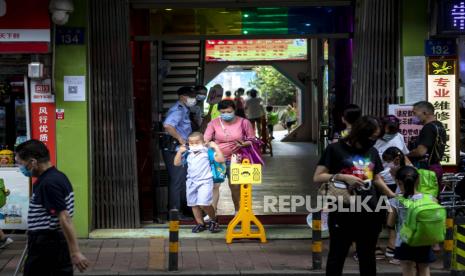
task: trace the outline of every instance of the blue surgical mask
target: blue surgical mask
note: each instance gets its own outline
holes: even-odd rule
[[[222,113],[220,116],[222,120],[227,121],[225,122],[230,122],[230,121],[234,120],[235,116],[235,113]]]
[[[19,168],[21,173],[26,177],[32,177],[32,171],[28,170],[26,166],[22,165],[20,165]]]
[[[412,124],[419,125],[421,124],[421,121],[419,117],[415,116],[413,117],[412,118]]]
[[[201,102],[205,100],[206,99],[206,95],[197,95],[196,97],[197,101]]]

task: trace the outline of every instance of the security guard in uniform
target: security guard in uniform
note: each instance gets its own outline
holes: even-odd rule
[[[178,102],[171,107],[163,124],[164,128],[167,133],[163,140],[162,148],[163,158],[167,168],[170,180],[169,187],[169,209],[177,209],[184,213],[184,217],[182,214],[180,219],[189,219],[187,216],[189,208],[187,208],[186,199],[186,184],[187,168],[182,166],[180,167],[174,166],[174,159],[179,145],[186,145],[188,137],[192,131],[189,108],[195,106],[197,102],[196,98],[196,94],[192,87],[181,87],[177,92],[179,98]]]

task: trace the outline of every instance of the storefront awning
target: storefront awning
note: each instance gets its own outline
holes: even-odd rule
[[[48,0],[23,0],[21,1],[7,1],[6,15],[0,18],[0,53],[45,53],[49,52],[50,42],[51,38],[50,31],[50,19],[48,9]]]

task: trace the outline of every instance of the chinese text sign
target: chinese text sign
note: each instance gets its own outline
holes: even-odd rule
[[[444,156],[442,162],[443,165],[457,165],[456,125],[456,107],[457,103],[456,70],[456,60],[450,59],[429,59],[428,64],[428,101],[434,105],[435,109],[435,115],[438,121],[442,122],[446,130],[447,136],[446,146]]]

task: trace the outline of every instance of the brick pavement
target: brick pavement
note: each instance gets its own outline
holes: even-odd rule
[[[223,239],[181,239],[180,246],[179,265],[180,271],[171,274],[192,275],[323,275],[322,271],[311,271],[311,240],[272,240],[265,244],[261,244],[255,241],[242,241],[227,245]],[[157,275],[170,274],[166,272],[168,257],[168,241],[162,238],[152,238],[154,239],[84,240],[80,241],[83,253],[87,256],[91,263],[91,268],[83,275]],[[13,236],[16,242],[8,248],[0,251],[0,275],[12,275],[25,245],[25,236]],[[399,266],[392,265],[383,260],[378,262],[379,275],[399,275]],[[351,257],[347,257],[345,269],[348,275],[358,275],[358,267]],[[442,267],[439,261],[432,266],[435,270],[434,275],[448,275],[448,272],[437,270]]]

